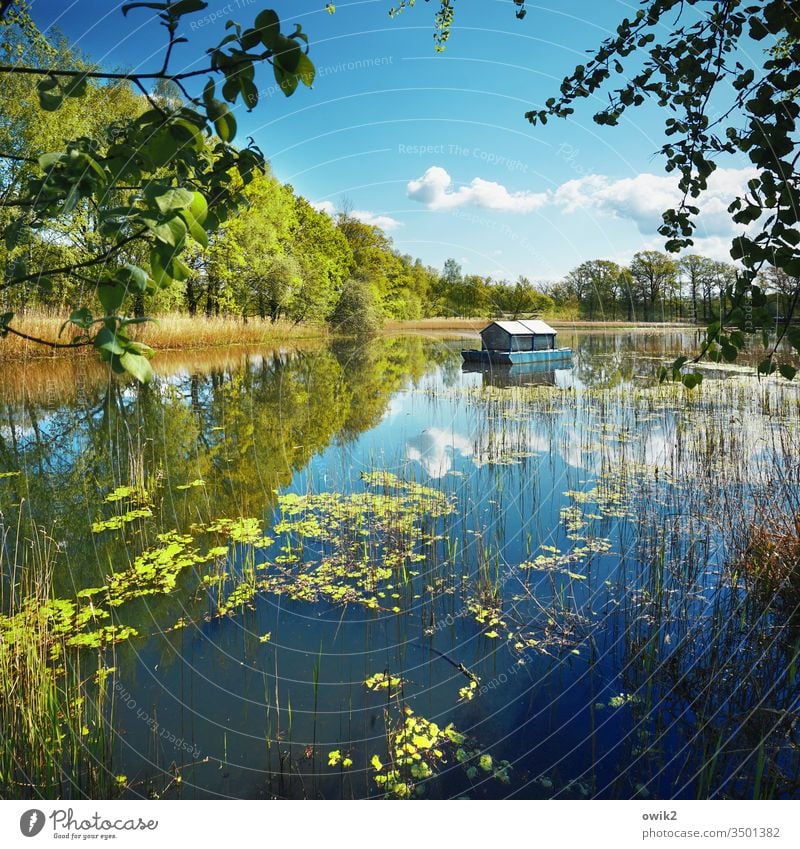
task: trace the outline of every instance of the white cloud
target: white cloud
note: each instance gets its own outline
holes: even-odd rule
[[[312,201],[310,205],[315,209],[319,211],[327,214],[333,216],[335,213],[335,207],[332,201],[325,200],[327,201],[315,202]]]
[[[452,209],[464,206],[473,206],[498,211],[528,213],[540,208],[548,202],[548,193],[512,192],[499,183],[484,180],[477,177],[468,185],[453,189],[452,178],[444,168],[437,166],[432,166],[418,179],[410,181],[407,185],[408,197],[422,204],[432,210],[441,210]]]
[[[383,230],[389,231],[402,226],[402,222],[390,216],[377,214],[367,210],[360,210],[354,209],[349,213],[352,217],[366,224],[376,226]],[[335,205],[329,200],[318,202],[310,202],[314,208],[331,216],[335,215],[336,211]]]
[[[403,225],[400,221],[390,216],[377,214],[364,210],[352,210],[350,214],[355,218],[364,223],[375,226],[387,231],[396,229]]]
[[[633,221],[642,234],[654,234],[661,224],[663,211],[674,206],[682,199],[675,175],[661,176],[643,172],[632,178],[612,179],[602,175],[590,175],[563,183],[553,194],[553,202],[567,213],[579,210],[587,210],[611,217]],[[707,191],[698,200],[689,202],[699,207],[698,236],[702,238],[718,239],[741,231],[733,223],[727,209],[732,200],[746,191],[746,183],[757,174],[753,168],[732,169],[719,169],[709,178]]]
[[[676,176],[641,173],[633,177],[616,179],[600,174],[593,174],[565,182],[553,190],[542,192],[525,191],[511,192],[503,185],[476,177],[469,184],[454,188],[451,175],[441,166],[432,166],[419,178],[407,184],[408,197],[435,211],[452,210],[468,206],[504,212],[527,213],[550,205],[568,214],[584,210],[602,216],[632,221],[643,235],[656,235],[665,210],[676,206],[681,198]],[[694,250],[706,249],[707,255],[728,259],[728,239],[743,229],[733,223],[727,209],[732,200],[746,192],[746,183],[757,174],[754,168],[720,168],[709,177],[707,191],[697,200],[689,201],[699,208]],[[657,246],[663,249],[663,240]]]

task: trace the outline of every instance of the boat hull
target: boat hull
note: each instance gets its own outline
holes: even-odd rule
[[[530,363],[549,363],[564,362],[570,360],[572,355],[572,349],[567,348],[509,352],[485,350],[461,350],[462,357],[465,362],[500,364],[508,365]]]

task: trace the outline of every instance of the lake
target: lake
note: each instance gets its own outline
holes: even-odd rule
[[[800,786],[797,661],[800,646],[799,590],[755,558],[753,523],[796,511],[800,492],[800,396],[796,385],[754,377],[752,368],[716,368],[695,391],[655,382],[655,367],[696,343],[693,332],[561,332],[558,342],[576,350],[570,369],[465,371],[459,352],[475,340],[419,335],[309,344],[290,349],[158,356],[158,379],[146,387],[110,380],[94,361],[29,363],[0,377],[0,533],[3,569],[0,669],[5,685],[0,770],[0,796],[242,798],[797,798]]]

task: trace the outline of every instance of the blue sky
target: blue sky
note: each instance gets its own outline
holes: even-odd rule
[[[452,255],[467,271],[512,279],[521,273],[535,280],[555,280],[586,258],[626,260],[637,250],[662,246],[656,233],[661,211],[673,200],[673,181],[664,175],[659,156],[664,116],[651,106],[634,111],[618,128],[599,128],[590,118],[601,99],[584,102],[571,119],[533,128],[523,114],[557,93],[560,80],[627,15],[633,15],[638,4],[616,0],[553,0],[548,4],[527,3],[527,18],[517,21],[511,0],[460,0],[456,5],[456,24],[445,54],[433,51],[433,3],[422,3],[390,21],[391,0],[365,0],[337,3],[334,16],[326,13],[323,0],[263,3],[259,0],[211,0],[205,13],[184,18],[183,33],[190,41],[175,52],[174,69],[201,67],[204,49],[222,39],[228,18],[249,25],[260,9],[273,6],[286,24],[300,23],[309,35],[318,77],[312,90],[301,89],[289,100],[276,91],[267,66],[258,72],[257,83],[265,95],[254,112],[236,111],[241,141],[252,135],[270,160],[277,176],[324,209],[335,209],[345,203],[361,218],[384,225],[399,249],[439,268]],[[124,19],[115,0],[33,0],[32,13],[41,28],[56,24],[72,42],[108,69],[157,70],[163,55],[164,34],[148,10],[134,10]],[[710,196],[702,205],[700,251],[724,259],[733,229],[724,208],[750,176],[745,160],[730,160],[714,179]]]

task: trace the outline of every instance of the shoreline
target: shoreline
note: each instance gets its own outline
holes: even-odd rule
[[[140,326],[132,336],[154,348],[158,352],[195,352],[258,347],[273,347],[303,341],[327,340],[334,335],[328,326],[321,324],[292,324],[280,321],[275,323],[252,319],[245,323],[236,317],[210,318],[178,314],[155,318],[152,323]],[[389,320],[377,333],[382,336],[409,333],[428,335],[474,336],[490,319],[471,319],[430,318],[417,320]],[[25,362],[36,360],[76,360],[93,353],[93,348],[52,348],[10,334],[0,340],[0,361]],[[687,331],[700,330],[703,326],[684,323],[672,323],[544,319],[555,328],[565,330],[648,332]],[[63,317],[32,315],[19,317],[13,326],[26,334],[55,342],[67,342],[71,337],[65,334],[59,337],[59,331],[63,323]]]

